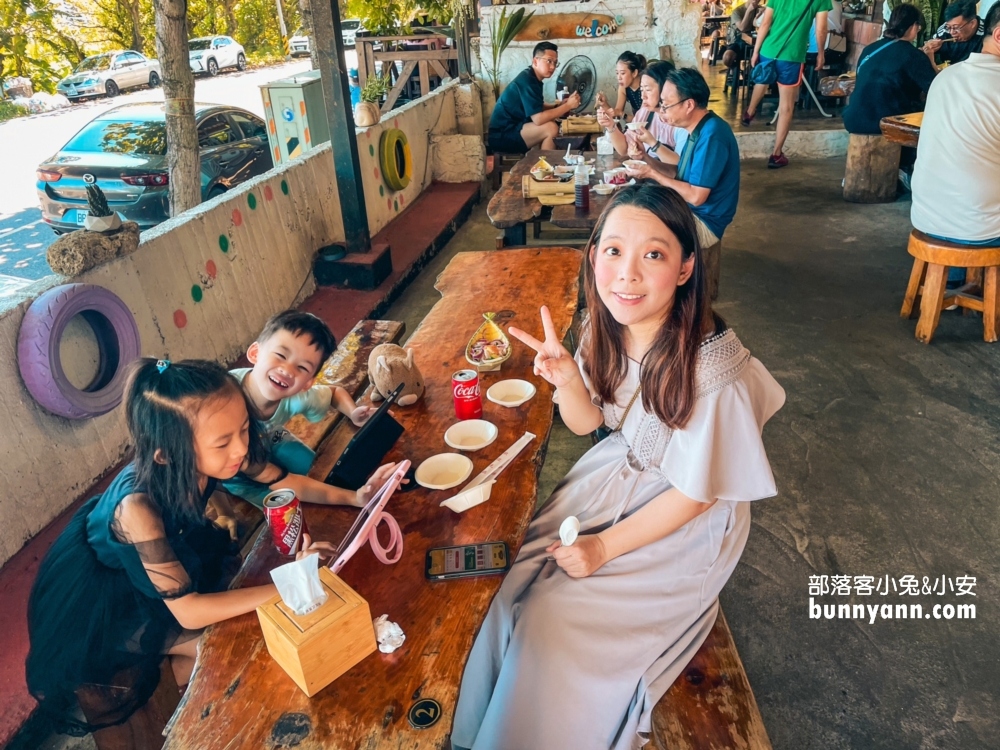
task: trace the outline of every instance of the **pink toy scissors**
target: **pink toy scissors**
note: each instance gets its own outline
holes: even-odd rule
[[[403,549],[403,537],[398,524],[394,518],[383,510],[390,497],[400,483],[412,463],[408,460],[403,460],[390,477],[361,511],[356,520],[336,550],[336,557],[329,567],[334,573],[338,573],[348,561],[365,543],[369,543],[376,558],[384,564],[392,564],[398,562],[401,557]],[[377,536],[377,527],[383,521],[388,528],[390,535],[388,547],[383,547]]]

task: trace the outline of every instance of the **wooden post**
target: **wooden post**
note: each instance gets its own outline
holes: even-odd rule
[[[344,54],[339,4],[338,0],[320,1],[312,5],[313,41],[323,84],[323,90],[331,137],[331,151],[334,164],[341,213],[345,230],[346,248],[348,253],[367,252],[370,248],[370,234],[353,115],[350,104],[350,90]]]
[[[897,187],[900,153],[900,146],[887,140],[879,135],[866,135],[850,134],[843,194],[845,201],[860,203],[882,203],[895,201],[897,195]]]

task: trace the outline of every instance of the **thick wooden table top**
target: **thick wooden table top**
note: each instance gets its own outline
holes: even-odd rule
[[[880,121],[880,128],[886,140],[905,146],[917,147],[924,112],[918,112],[910,114],[886,117]]]
[[[438,505],[457,491],[414,490],[394,495],[387,507],[405,534],[403,557],[396,565],[381,565],[366,545],[343,569],[340,576],[368,601],[373,618],[385,613],[405,631],[406,641],[394,654],[373,653],[310,700],[302,693],[267,652],[255,612],[215,625],[204,634],[194,677],[168,729],[165,749],[178,749],[290,747],[311,748],[446,748],[462,674],[474,637],[501,582],[497,576],[430,583],[424,577],[425,552],[431,547],[502,539],[517,553],[536,503],[537,480],[553,418],[552,388],[532,373],[533,350],[512,339],[512,355],[499,372],[481,374],[485,418],[499,426],[499,438],[490,446],[471,455],[474,477],[527,430],[539,436],[503,471],[487,502],[460,515]],[[549,247],[457,254],[436,282],[442,296],[408,342],[426,381],[426,394],[416,405],[392,410],[406,430],[386,460],[410,459],[417,465],[432,454],[450,451],[443,440],[443,431],[455,421],[450,375],[467,366],[463,350],[487,311],[513,310],[515,323],[540,336],[539,305],[549,304],[558,333],[564,336],[576,311],[581,253],[575,249]],[[311,506],[304,507],[314,537],[339,542],[356,516],[357,509]],[[267,535],[261,534],[234,585],[269,583],[269,570],[282,563]],[[536,384],[538,394],[523,406],[509,410],[485,400],[485,391],[492,383],[505,378],[523,378]],[[442,705],[442,718],[429,729],[416,730],[407,722],[407,710],[420,698],[432,698]],[[327,447],[345,444],[354,428],[343,419],[319,455],[313,475],[325,475],[337,455]]]
[[[611,169],[620,167],[627,158],[616,153],[597,157],[595,164],[595,171],[590,178],[591,187],[589,209],[585,210],[578,209],[574,204],[553,206],[550,221],[553,225],[563,228],[592,230],[605,207],[613,195],[601,196],[593,192],[593,187],[603,181],[603,172]],[[588,153],[588,160],[592,156]]]
[[[542,206],[536,198],[523,198],[521,177],[529,174],[534,164],[543,156],[554,166],[564,164],[565,151],[543,151],[539,149],[533,149],[510,170],[510,175],[490,201],[487,211],[492,224],[499,228],[508,228],[533,220],[541,214]],[[620,166],[625,157],[620,157],[617,153],[610,156],[597,157],[596,152],[585,152],[586,159],[595,159],[596,172],[591,178],[591,186],[602,179],[604,170]],[[552,207],[554,217],[557,209],[566,209],[575,210],[573,206]],[[601,198],[591,193],[591,213],[596,200]],[[574,224],[561,224],[558,226],[577,226]]]

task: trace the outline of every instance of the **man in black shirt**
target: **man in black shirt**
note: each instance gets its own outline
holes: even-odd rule
[[[490,119],[488,142],[493,152],[522,153],[537,146],[550,150],[555,148],[554,140],[558,133],[556,118],[564,116],[580,106],[581,100],[578,92],[574,92],[559,104],[545,104],[543,94],[543,81],[553,75],[558,65],[557,46],[550,42],[541,42],[534,47],[532,64],[516,76],[501,93]]]
[[[953,64],[966,60],[971,53],[981,53],[984,39],[984,23],[976,14],[976,0],[957,0],[946,7],[944,14],[945,23],[939,27],[934,36],[924,45],[923,50],[938,71],[935,55],[941,62]]]

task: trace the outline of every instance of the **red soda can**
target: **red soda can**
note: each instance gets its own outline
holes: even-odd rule
[[[461,420],[482,418],[483,412],[478,371],[467,369],[454,373],[452,377],[452,383],[456,417]]]
[[[293,490],[287,489],[281,489],[272,492],[265,497],[263,503],[263,510],[267,524],[270,528],[273,541],[279,553],[285,556],[294,556],[301,548],[303,535],[309,532],[300,503]]]

